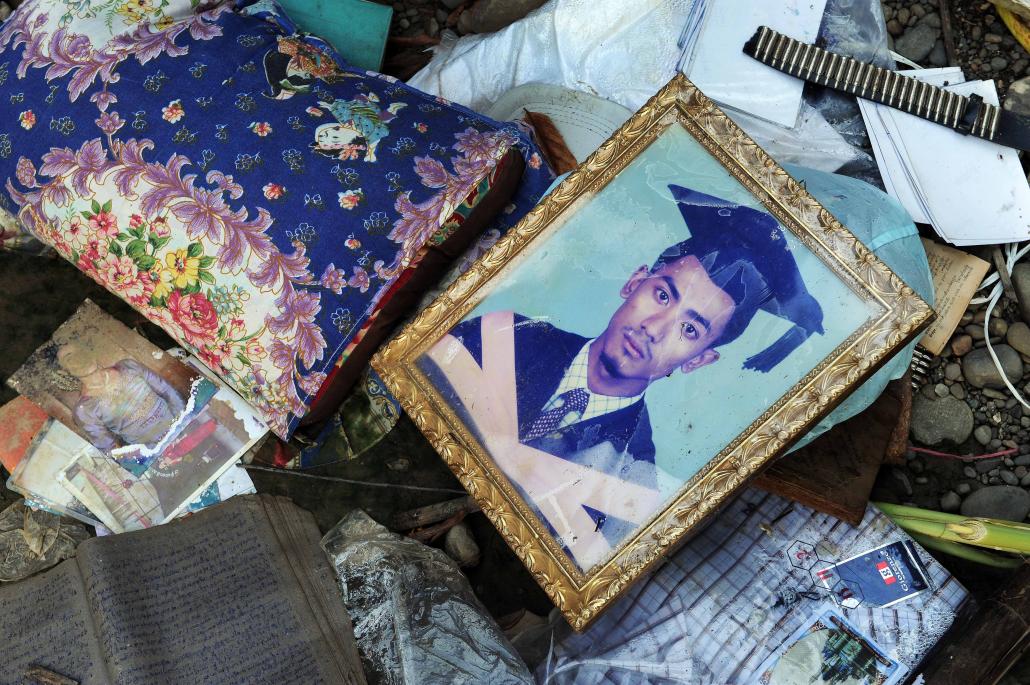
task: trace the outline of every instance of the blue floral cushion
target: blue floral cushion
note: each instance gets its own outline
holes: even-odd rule
[[[189,0],[28,0],[0,28],[0,96],[8,103],[0,116],[0,172],[9,198],[0,193],[0,205],[18,214],[23,226],[183,343],[259,410],[278,436],[289,437],[329,373],[396,286],[417,263],[447,220],[495,171],[511,150],[520,150],[528,164],[521,196],[534,199],[549,181],[538,156],[519,132],[384,76],[350,69],[320,41],[297,35],[272,3],[197,5]],[[526,209],[522,208],[498,219],[501,231]]]

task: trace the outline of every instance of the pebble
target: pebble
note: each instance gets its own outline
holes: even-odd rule
[[[1014,468],[1014,473],[1017,478],[1021,479],[1030,472],[1025,466],[1018,466]]]
[[[961,514],[965,516],[993,518],[1012,521],[1023,521],[1030,512],[1030,494],[1020,488],[1007,485],[1000,485],[983,488],[969,495],[963,502],[961,506]]]
[[[1028,473],[1028,474],[1020,479],[1020,484],[1022,487],[1026,487],[1030,486],[1030,473]]]
[[[897,11],[895,16],[898,21],[902,24],[907,24],[909,19],[911,15],[911,10],[907,7],[900,7]]]
[[[977,473],[982,474],[988,473],[994,470],[995,474],[989,474],[994,476],[996,473],[1001,459],[993,458],[991,459],[980,459],[973,463]]]
[[[945,377],[947,380],[954,381],[958,380],[962,375],[961,366],[957,363],[948,363],[945,368]]]
[[[11,7],[6,3],[0,2],[0,21],[6,20],[10,15],[12,11]]]
[[[929,478],[925,476],[918,476],[914,479],[916,484],[924,485],[928,483],[929,483]]]
[[[991,68],[997,71],[1003,70],[1008,66],[1008,62],[1005,58],[999,57],[995,57],[991,59],[990,64]]]
[[[958,511],[961,505],[961,497],[955,492],[949,491],[940,498],[940,506],[943,511],[948,512],[953,512]]]
[[[972,491],[971,485],[967,483],[960,483],[955,487],[955,491],[960,495],[965,495]]]
[[[938,30],[921,22],[903,33],[895,42],[896,51],[914,61],[919,62],[923,61],[932,51],[937,39]],[[906,23],[899,15],[898,19],[902,24]],[[904,7],[899,13],[904,11]]]
[[[937,396],[942,398],[950,396],[950,392],[948,386],[943,383],[939,383],[934,386],[934,391]]]
[[[951,346],[952,352],[955,356],[960,357],[971,351],[973,342],[971,336],[965,334],[961,334],[954,337],[951,342]]]
[[[466,567],[478,565],[480,558],[480,549],[473,536],[467,522],[462,521],[454,526],[447,532],[444,542],[444,550],[446,554],[457,562],[460,567]]]
[[[947,54],[943,41],[938,40],[935,44],[933,49],[927,59],[931,65],[938,67],[947,66],[948,63]]]
[[[923,23],[933,28],[941,28],[941,19],[939,15],[935,12],[930,12],[923,17],[922,22]]]
[[[1022,454],[1016,457],[1015,457],[1013,461],[1015,465],[1020,466],[1030,466],[1030,454]]]
[[[953,397],[947,397],[930,400],[921,395],[914,396],[911,421],[911,431],[914,438],[920,443],[932,446],[945,441],[960,444],[968,439],[974,427],[973,412],[966,403]]]
[[[956,383],[950,386],[950,392],[956,399],[962,400],[966,398],[966,392],[962,384]]]
[[[1030,264],[1022,262],[1013,267],[1011,279],[1014,288],[1017,294],[1017,301],[1021,303],[1021,310],[1023,321],[1030,321]]]
[[[978,475],[977,472],[974,468],[970,466],[963,467],[963,474],[968,478],[976,479]]]
[[[411,24],[408,18],[405,17],[400,19],[398,23],[401,28],[405,29],[409,28]]]
[[[886,23],[887,30],[892,36],[896,37],[900,36],[904,32],[904,28],[901,22],[897,19],[893,18]]]
[[[917,457],[915,457],[909,461],[907,465],[910,471],[916,474],[922,473],[925,469],[925,464]]]
[[[1004,319],[997,318],[993,318],[988,325],[989,332],[993,340],[993,336],[1004,336],[1007,332],[1009,325]]]
[[[1006,94],[1003,104],[1003,109],[1024,115],[1030,116],[1030,77],[1025,77],[1011,83]],[[1022,325],[1026,328],[1026,323]]]
[[[1009,485],[1018,485],[1019,479],[1014,474],[1014,473],[1008,470],[1002,470],[999,475],[999,476],[1003,482]]]
[[[1007,395],[1001,392],[994,390],[990,388],[984,388],[981,393],[986,397],[995,400],[1005,400],[1009,397]]]
[[[1013,324],[1009,327],[1006,337],[1006,343],[1019,353],[1023,355],[1030,355],[1030,327],[1025,323],[1020,321]]]
[[[981,445],[985,446],[991,441],[991,431],[989,427],[980,425],[973,432],[974,437]]]
[[[962,362],[963,375],[968,383],[974,387],[981,388],[987,387],[1001,389],[1006,387],[999,372],[987,350],[983,348],[974,350],[963,357]],[[1021,379],[1023,372],[1023,363],[1018,353],[1008,345],[996,345],[994,350],[1008,379],[1014,383]]]

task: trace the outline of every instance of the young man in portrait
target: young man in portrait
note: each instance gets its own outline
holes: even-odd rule
[[[584,570],[604,558],[616,544],[658,512],[661,504],[652,430],[644,395],[652,384],[677,373],[692,373],[721,359],[718,348],[739,338],[760,309],[794,323],[780,339],[747,359],[743,368],[767,373],[814,333],[822,333],[822,310],[808,292],[778,222],[769,214],[675,185],[669,187],[690,232],[690,238],[667,248],[651,266],[641,265],[618,291],[622,302],[595,338],[561,329],[548,322],[509,312],[493,312],[461,322],[426,354],[434,363],[424,367],[497,464],[549,525],[563,546]],[[587,308],[590,297],[577,293]]]

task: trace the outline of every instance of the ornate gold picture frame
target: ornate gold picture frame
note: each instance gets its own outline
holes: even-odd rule
[[[579,631],[768,462],[790,446],[932,319],[932,309],[690,82],[678,75],[377,355],[372,362],[392,392],[573,627]]]

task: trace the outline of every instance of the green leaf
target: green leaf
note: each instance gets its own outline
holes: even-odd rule
[[[246,366],[250,367],[253,364],[241,353],[237,353],[236,358],[237,359]]]
[[[200,286],[199,282],[194,282],[194,283],[181,290],[185,294],[189,294],[198,293],[200,290]]]
[[[216,259],[214,256],[205,256],[200,258],[199,265],[201,269],[206,269],[211,267],[215,263]]]
[[[187,249],[187,255],[192,258],[201,257],[203,254],[203,247],[201,243],[197,242],[189,245]]]
[[[116,242],[112,241],[109,246],[109,252],[117,257],[123,256],[123,252],[120,244]]]
[[[204,270],[200,270],[198,273],[199,280],[209,284],[215,284],[215,279],[209,271]]]
[[[123,242],[130,240],[131,236],[123,232],[119,232],[115,237],[116,240]]]
[[[73,263],[77,263],[79,261],[80,255],[79,251],[74,249],[73,249],[71,253],[71,260]]]
[[[129,233],[134,237],[140,240],[145,240],[145,236],[146,232],[145,227],[141,225],[141,226],[134,228],[129,228]]]
[[[150,306],[157,308],[162,308],[166,306],[166,302],[165,298],[159,298],[153,295],[150,300]]]
[[[219,328],[217,332],[217,337],[220,338],[224,338],[226,335],[226,329],[224,324],[219,327]]]
[[[80,212],[80,213],[82,217],[88,220],[92,218],[93,218],[94,214],[92,212],[86,211],[85,211]]]
[[[168,236],[150,240],[152,245],[153,245],[155,250],[158,250],[164,247],[171,240],[171,236]]]
[[[91,207],[94,214],[99,214],[102,210],[101,206],[94,198],[91,203]]]
[[[139,239],[129,242],[125,249],[126,254],[131,258],[136,259],[146,254],[147,243]]]
[[[138,268],[142,271],[149,271],[153,268],[157,261],[153,256],[144,254],[135,259],[135,262]]]
[[[109,199],[109,200],[102,205],[102,211],[106,212],[110,212],[111,210],[112,204],[112,200]]]

